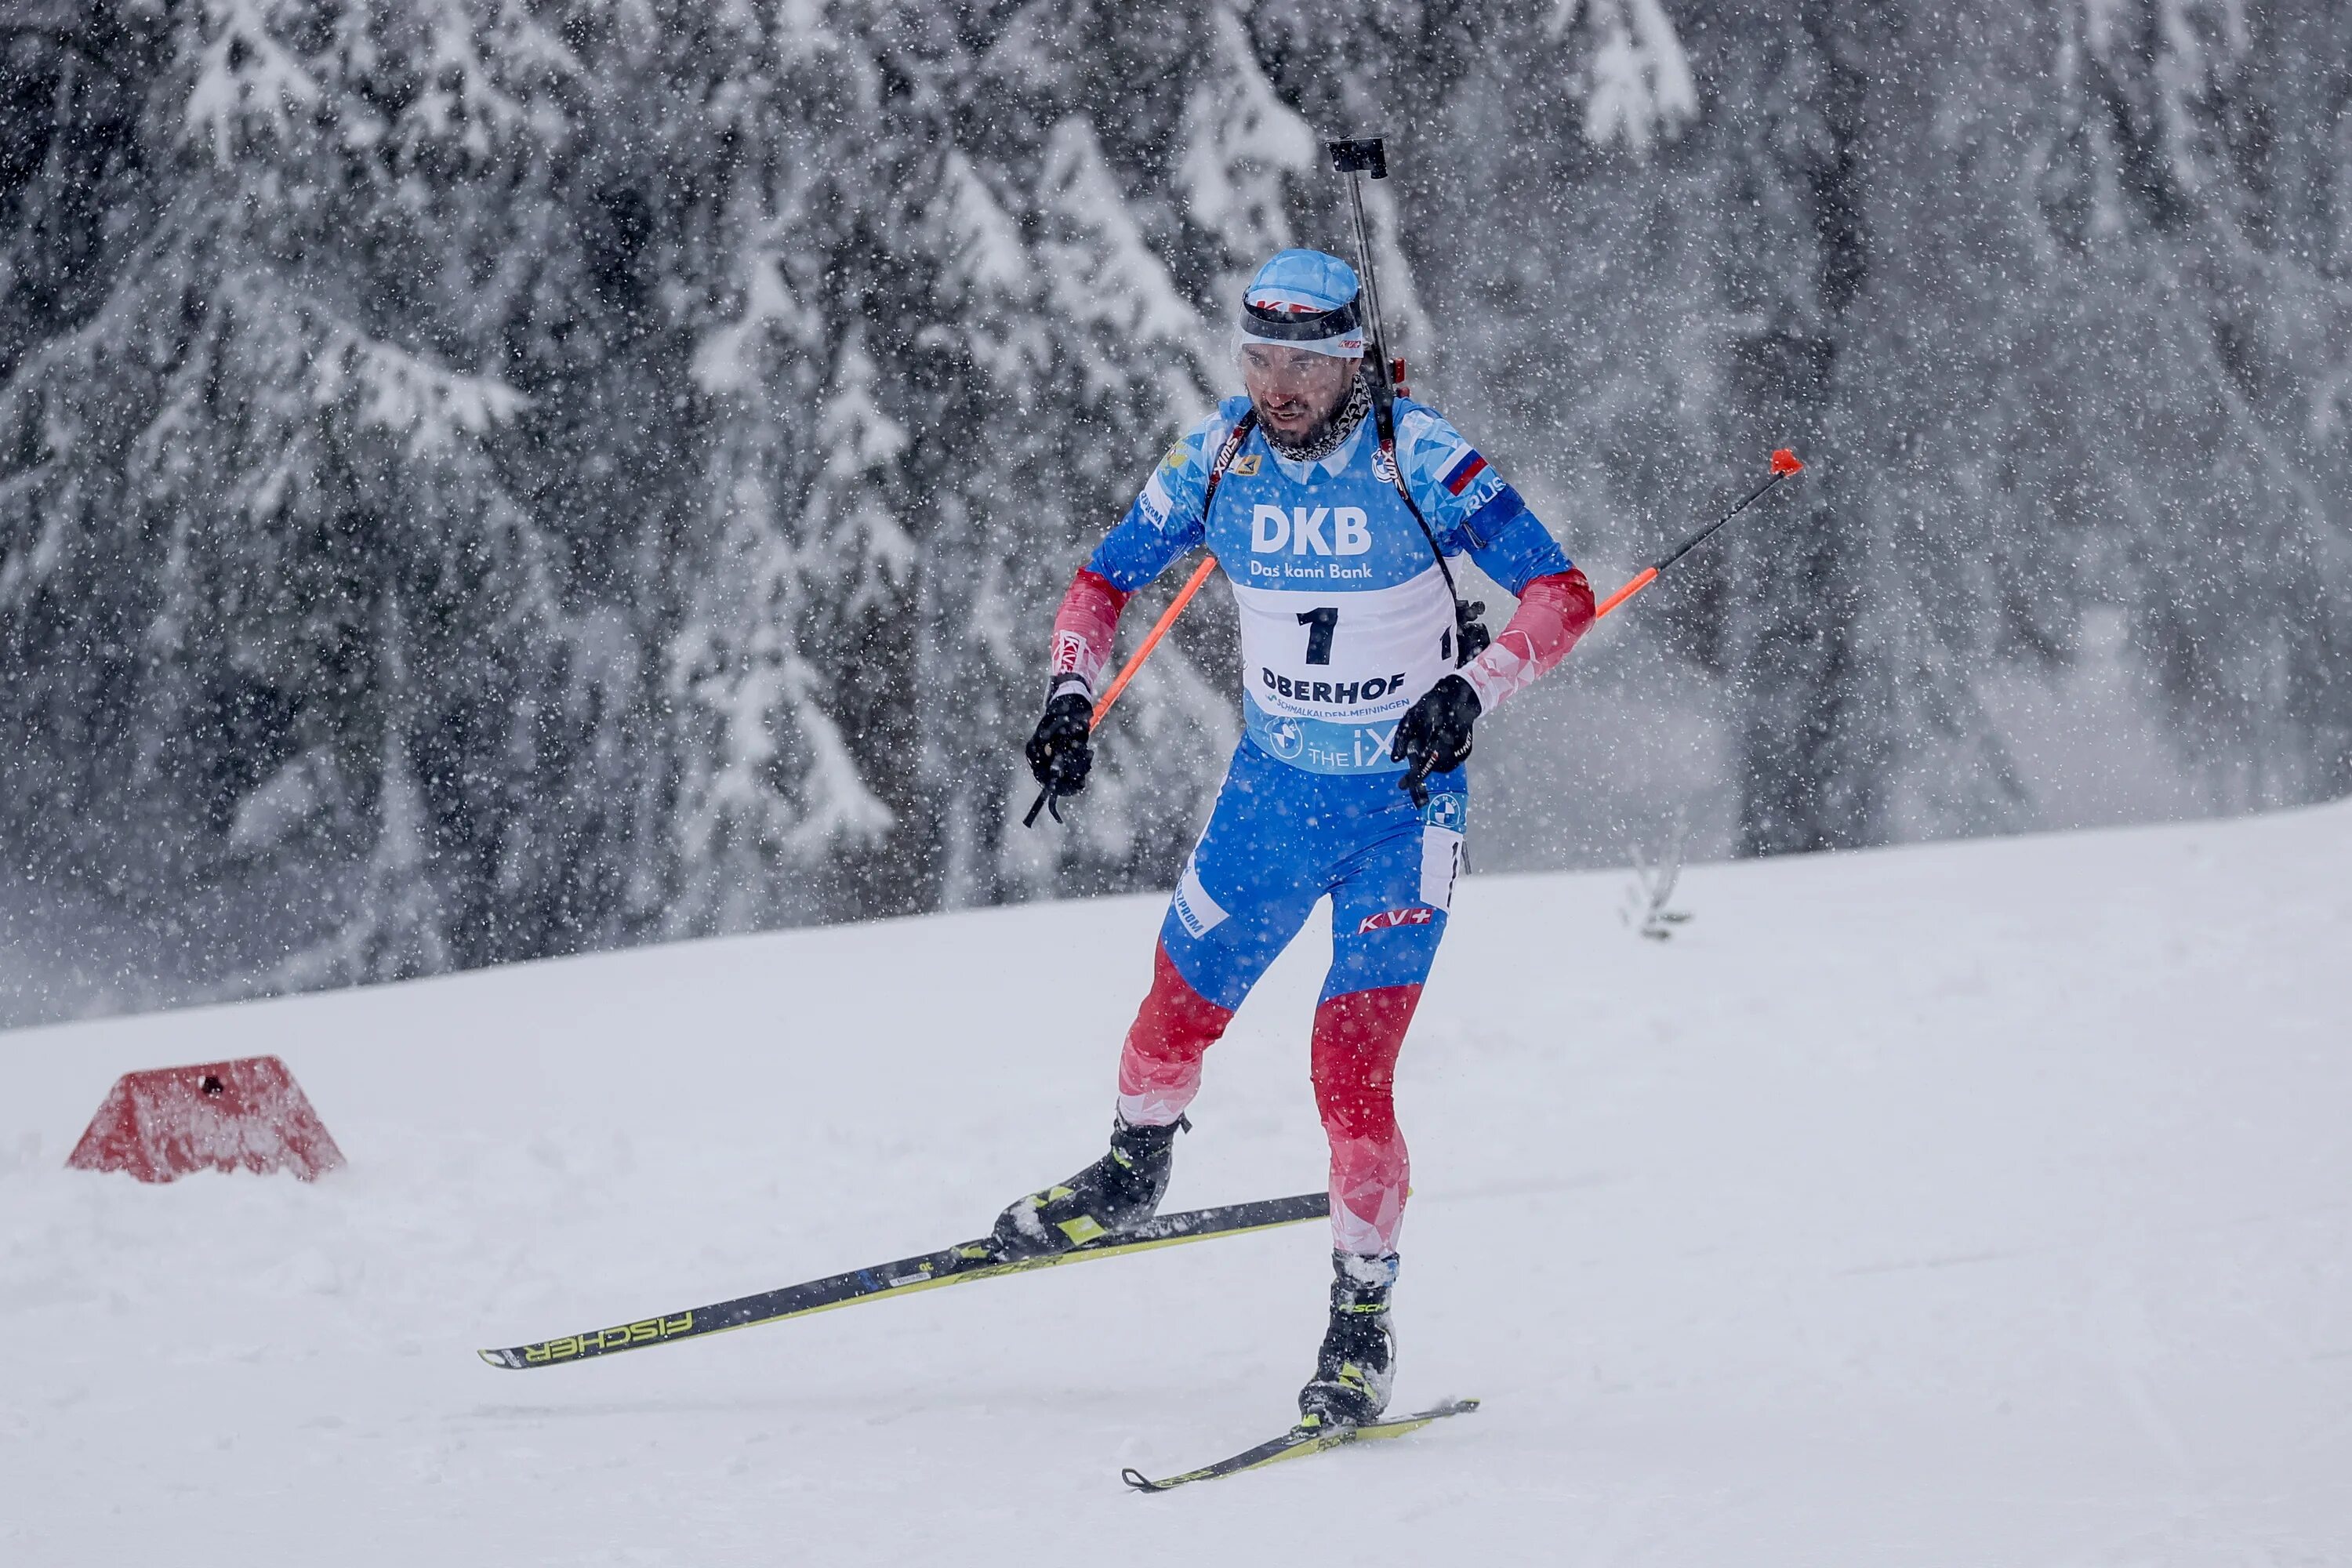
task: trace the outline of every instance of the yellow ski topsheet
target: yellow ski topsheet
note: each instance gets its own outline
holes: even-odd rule
[[[1351,1442],[1393,1438],[1415,1431],[1438,1420],[1477,1409],[1481,1401],[1472,1398],[1451,1401],[1409,1416],[1357,1426],[1337,1426],[1327,1429],[1296,1426],[1289,1433],[1214,1464],[1163,1479],[1153,1480],[1130,1468],[1122,1472],[1122,1479],[1140,1492],[1158,1492],[1200,1480],[1217,1479],[1265,1468],[1289,1459],[1321,1453]]]
[[[489,1365],[511,1370],[561,1363],[793,1318],[956,1284],[1276,1228],[1325,1216],[1328,1195],[1320,1193],[1161,1216],[1141,1227],[1144,1233],[1098,1241],[1059,1254],[1010,1261],[985,1261],[985,1242],[964,1243],[943,1253],[915,1258],[722,1303],[502,1349],[483,1349],[477,1352]],[[1150,1235],[1152,1226],[1170,1226],[1174,1234]]]

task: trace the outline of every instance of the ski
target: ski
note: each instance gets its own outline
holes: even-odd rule
[[[1151,1479],[1131,1468],[1122,1470],[1122,1479],[1139,1492],[1156,1493],[1193,1482],[1218,1479],[1323,1452],[1351,1442],[1393,1438],[1416,1431],[1438,1420],[1478,1409],[1478,1399],[1456,1399],[1412,1415],[1356,1426],[1303,1426],[1222,1461],[1163,1479]]]
[[[503,1369],[519,1370],[565,1363],[793,1318],[861,1302],[1096,1258],[1125,1255],[1219,1237],[1242,1235],[1328,1216],[1328,1194],[1318,1193],[1160,1215],[1132,1229],[1059,1254],[1011,1261],[998,1259],[985,1239],[703,1307],[501,1349],[483,1349],[478,1352],[486,1363]]]

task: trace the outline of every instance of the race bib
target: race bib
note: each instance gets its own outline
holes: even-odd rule
[[[1253,730],[1280,757],[1321,771],[1391,770],[1385,751],[1396,720],[1451,667],[1452,605],[1442,578],[1433,566],[1420,576],[1391,587],[1359,590],[1265,588],[1236,583],[1245,687],[1253,714]]]

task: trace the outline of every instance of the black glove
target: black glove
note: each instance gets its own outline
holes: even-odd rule
[[[1456,769],[1471,754],[1473,724],[1482,710],[1480,700],[1467,679],[1449,673],[1424,693],[1398,722],[1391,746],[1391,759],[1410,763],[1399,783],[1419,806],[1426,806],[1429,798],[1425,782],[1430,775]]]
[[[1089,699],[1073,690],[1053,697],[1025,748],[1034,776],[1052,799],[1082,792],[1091,765],[1090,731],[1094,708]]]
[[[1467,664],[1484,653],[1492,642],[1492,634],[1481,619],[1486,606],[1481,602],[1461,603],[1457,601],[1456,668]]]

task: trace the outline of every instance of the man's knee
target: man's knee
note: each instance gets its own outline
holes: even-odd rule
[[[1395,1065],[1422,989],[1416,984],[1353,992],[1325,1000],[1318,1008],[1313,1038],[1312,1076],[1321,1119],[1332,1142],[1365,1140],[1383,1142],[1396,1136],[1392,1093]]]
[[[1223,1035],[1234,1011],[1208,1000],[1182,975],[1163,943],[1155,948],[1153,982],[1126,1038],[1128,1053],[1160,1062],[1193,1062]]]
[[[1163,946],[1156,950],[1154,981],[1127,1036],[1118,1068],[1119,1113],[1130,1125],[1167,1125],[1180,1119],[1199,1089],[1202,1053],[1223,1034],[1234,1012],[1202,998],[1178,970]]]

